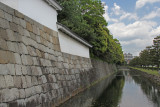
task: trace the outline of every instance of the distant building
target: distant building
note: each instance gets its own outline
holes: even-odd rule
[[[130,53],[125,53],[124,56],[124,58],[128,65],[130,62],[134,57],[131,53]]]

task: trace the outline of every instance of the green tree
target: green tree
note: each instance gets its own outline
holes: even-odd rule
[[[154,54],[153,53],[154,59],[154,64],[157,65],[158,70],[159,70],[160,56],[160,36],[156,36],[158,37],[154,38],[153,42]]]
[[[112,34],[111,36],[107,27],[107,23],[103,16],[104,12],[105,12],[101,0],[58,0],[63,7],[63,10],[59,13],[58,17],[58,21],[63,24],[70,28],[71,30],[86,40],[93,45],[93,47],[90,52],[92,58],[97,58],[106,61],[110,63],[116,63],[118,64],[123,62],[123,54],[122,49],[120,45],[116,43],[117,41],[115,38],[114,40]]]
[[[140,57],[136,57],[132,59],[129,64],[131,66],[138,66],[138,67],[142,65]]]
[[[140,56],[141,62],[144,67],[146,67],[150,65],[150,55],[148,50],[146,49],[142,51],[141,50]]]

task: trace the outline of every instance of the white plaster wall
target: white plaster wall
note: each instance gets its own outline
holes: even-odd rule
[[[57,27],[56,25],[57,19],[57,15],[58,15],[56,10],[50,6],[43,0],[0,0],[0,2],[1,2],[19,11],[25,15],[38,22],[56,31],[57,31]]]
[[[86,46],[72,38],[60,31],[58,31],[59,35],[58,33],[60,45],[61,51],[66,53],[79,56],[89,58],[90,57],[89,54],[89,47]]]

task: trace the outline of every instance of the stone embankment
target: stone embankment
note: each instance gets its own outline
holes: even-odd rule
[[[83,90],[87,86],[93,82],[101,78],[114,72],[116,68],[115,69],[115,65],[109,65],[103,62],[93,60],[91,63],[91,59],[72,55],[61,52],[58,37],[58,33],[40,24],[19,12],[1,3],[0,4],[0,107],[47,107],[54,106],[65,101],[72,96]]]
[[[133,68],[129,68],[133,71],[135,71],[141,75],[147,78],[156,84],[160,86],[160,76],[155,75],[144,72]]]

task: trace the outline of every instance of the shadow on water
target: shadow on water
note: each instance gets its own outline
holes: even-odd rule
[[[85,91],[74,97],[59,107],[104,107],[102,106],[106,107],[107,104],[107,107],[114,107],[114,105],[117,105],[120,99],[121,93],[122,93],[122,89],[124,84],[124,77],[117,77],[114,75],[112,75],[112,76],[104,80],[103,80],[99,83],[91,87]],[[115,85],[110,85],[113,84]]]
[[[92,107],[117,107],[118,103],[119,104],[122,94],[122,90],[124,86],[125,80],[124,76],[118,76],[111,82],[113,83],[109,85],[100,96],[101,97],[98,97],[96,101],[92,103]]]
[[[152,83],[152,82],[141,76],[136,74],[135,72],[129,71],[124,71],[122,72],[121,72],[115,76],[111,76],[110,78],[106,79],[95,85],[85,91],[74,97],[59,107],[160,107],[160,93],[157,89],[157,86]]]

